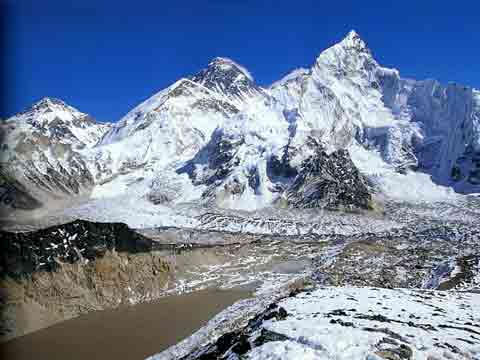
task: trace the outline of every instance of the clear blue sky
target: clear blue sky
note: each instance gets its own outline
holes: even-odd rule
[[[453,81],[480,88],[480,2],[467,0],[447,1],[414,0],[388,1],[350,1],[292,0],[288,1],[218,0],[160,0],[154,1],[132,0],[0,0],[4,23],[3,80],[1,117],[10,116],[45,96],[57,97],[102,121],[115,121],[140,102],[180,77],[195,73],[216,56],[229,57],[246,66],[260,84],[269,84],[294,68],[310,65],[321,50],[340,40],[351,28],[355,29],[368,44],[377,60],[383,65],[398,68],[402,76],[420,79],[435,78],[443,82]]]

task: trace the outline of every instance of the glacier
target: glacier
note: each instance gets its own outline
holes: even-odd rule
[[[111,211],[116,220],[138,225],[134,218],[145,209],[158,219],[157,225],[170,225],[195,222],[188,213],[198,208],[243,211],[294,206],[291,196],[294,185],[307,189],[294,203],[299,207],[336,203],[330,199],[312,199],[337,192],[342,188],[331,173],[312,177],[304,176],[310,160],[317,161],[318,154],[323,153],[328,157],[340,150],[353,162],[337,160],[341,173],[350,173],[353,165],[359,172],[359,178],[348,178],[354,188],[365,186],[373,200],[341,204],[343,208],[355,209],[359,203],[365,208],[376,208],[386,201],[453,201],[463,194],[480,193],[480,91],[453,83],[445,85],[433,80],[419,81],[401,78],[398,70],[385,68],[378,64],[367,45],[354,30],[343,39],[320,53],[310,68],[296,69],[268,87],[259,86],[243,66],[228,58],[214,58],[207,67],[194,75],[180,79],[134,108],[116,123],[107,125],[97,123],[70,106],[46,100],[32,107],[26,115],[21,113],[7,120],[1,130],[8,150],[1,161],[10,164],[2,177],[13,197],[26,192],[45,206],[51,202],[45,192],[62,200],[63,207],[76,214],[94,212],[97,205],[107,208],[122,203],[129,204],[119,218]],[[40,134],[52,140],[47,144],[34,140],[27,151],[20,151],[21,138],[32,138]],[[70,198],[82,196],[80,208]],[[180,215],[179,210],[193,208]],[[54,170],[55,176],[46,174]]]

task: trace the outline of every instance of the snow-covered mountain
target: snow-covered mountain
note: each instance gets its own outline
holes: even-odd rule
[[[98,123],[91,117],[57,99],[44,98],[25,111],[16,115],[2,123],[1,128],[2,143],[1,162],[1,194],[2,210],[8,210],[12,207],[29,210],[41,206],[42,202],[81,194],[93,186],[93,180],[88,169],[84,158],[80,153],[83,149],[94,146],[109,128],[109,124]]]
[[[478,190],[479,114],[479,91],[454,84],[443,86],[435,81],[414,81],[400,78],[398,70],[381,67],[374,59],[369,49],[356,32],[351,31],[344,40],[321,53],[310,70],[295,71],[271,86],[271,92],[289,109],[293,109],[302,115],[297,126],[316,130],[323,141],[335,147],[361,146],[361,151],[355,151],[356,165],[366,172],[379,172],[378,166],[369,169],[371,164],[358,156],[364,150],[370,151],[371,156],[380,155],[381,161],[399,171],[410,169],[428,173],[439,184],[452,186],[458,190],[468,192]]]
[[[185,203],[241,210],[256,210],[267,207],[326,207],[371,208],[373,192],[388,197],[414,200],[450,196],[455,192],[471,193],[480,191],[480,91],[455,84],[442,85],[434,80],[417,81],[401,78],[397,70],[385,68],[378,64],[366,44],[355,31],[351,31],[343,40],[322,52],[310,68],[295,70],[267,88],[260,87],[244,67],[227,58],[215,58],[199,73],[179,80],[137,106],[110,128],[90,121],[87,116],[58,101],[44,100],[25,113],[20,114],[6,121],[8,156],[22,159],[10,167],[19,179],[18,168],[30,168],[30,179],[45,172],[45,163],[63,176],[56,182],[69,184],[68,189],[83,187],[83,182],[95,185],[92,196],[96,199],[126,198],[145,200],[158,208],[171,209]],[[32,152],[24,146],[42,149]]]

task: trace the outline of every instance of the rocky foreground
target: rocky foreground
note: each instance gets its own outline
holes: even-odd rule
[[[295,291],[285,298],[270,304],[265,310],[250,318],[245,326],[222,335],[215,340],[194,350],[181,358],[185,360],[218,359],[359,359],[375,360],[386,359],[392,360],[409,359],[480,359],[480,294],[449,291],[416,290],[346,287],[322,287],[311,291]],[[152,360],[169,359],[176,353],[167,351],[152,358]]]
[[[91,311],[115,307],[122,304],[131,304],[160,297],[164,292],[164,286],[168,283],[170,268],[164,252],[166,246],[156,246],[154,242],[130,229],[124,224],[114,223],[106,224],[78,220],[73,222],[32,232],[18,233],[0,231],[0,340],[6,340]]]
[[[475,206],[454,207],[437,204],[433,207],[387,207],[388,215],[404,225],[391,229],[344,235],[338,233],[309,240],[318,247],[310,247],[308,253],[297,252],[291,259],[304,259],[310,255],[309,266],[302,285],[286,291],[284,286],[257,293],[257,298],[249,302],[244,301],[226,310],[189,338],[152,358],[156,360],[171,359],[362,359],[370,360],[391,359],[480,359],[480,266],[478,214]]]

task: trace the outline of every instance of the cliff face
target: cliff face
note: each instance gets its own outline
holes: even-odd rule
[[[182,227],[197,227],[196,212],[198,208],[221,209],[225,211],[274,211],[289,202],[295,208],[364,209],[379,207],[378,198],[405,201],[446,201],[459,194],[475,194],[480,192],[480,90],[456,84],[443,85],[433,80],[418,81],[401,77],[399,71],[381,66],[368,46],[355,31],[350,31],[344,39],[321,52],[309,68],[294,70],[267,88],[260,87],[245,68],[230,59],[216,58],[195,75],[181,78],[135,107],[113,124],[97,123],[89,116],[58,100],[47,98],[0,124],[0,220],[11,226],[28,225],[57,216],[83,217],[96,221],[123,222],[138,229],[161,226]],[[326,154],[317,151],[320,144]]]
[[[107,224],[76,221],[67,224],[29,233],[13,233],[1,232],[0,282],[1,320],[0,336],[5,340],[51,325],[56,322],[74,317],[87,312],[156,299],[164,293],[169,281],[171,266],[168,261],[168,252],[155,247],[152,241],[138,234],[123,224]]]

